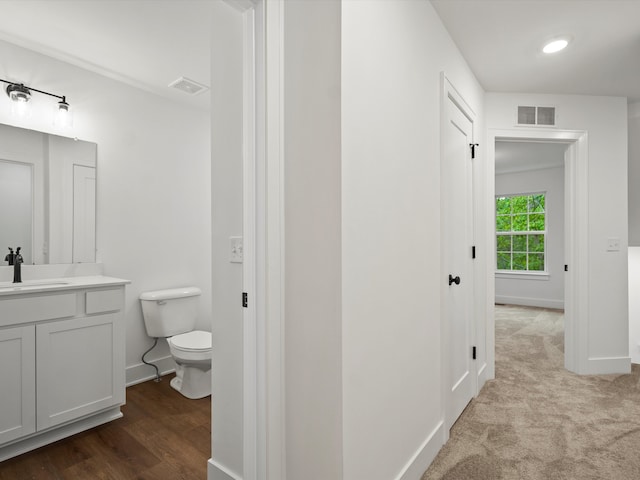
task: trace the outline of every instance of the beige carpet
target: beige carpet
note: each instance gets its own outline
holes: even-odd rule
[[[632,375],[578,376],[563,369],[563,337],[562,312],[550,310],[509,306],[496,306],[496,379],[487,383],[477,398],[473,400],[451,430],[451,436],[421,480],[452,480],[533,479],[537,480],[576,479],[640,480],[640,366],[634,364]]]

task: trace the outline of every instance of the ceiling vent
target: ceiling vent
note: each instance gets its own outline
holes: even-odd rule
[[[518,106],[518,125],[528,125],[551,126],[555,126],[556,122],[556,118],[555,107]]]
[[[207,86],[185,77],[181,77],[176,80],[168,85],[170,87],[175,88],[186,93],[190,95],[196,95],[205,91],[209,89]]]

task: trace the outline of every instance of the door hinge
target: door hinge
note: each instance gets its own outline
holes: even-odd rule
[[[476,346],[473,346],[472,349],[472,359],[475,360],[476,360],[477,356],[477,351]]]
[[[472,246],[472,259],[475,259],[476,257],[476,246]]]
[[[479,146],[479,144],[475,143],[471,143],[473,144],[469,144],[471,149],[471,158],[474,159],[475,157],[475,147]]]
[[[248,306],[248,293],[244,292],[242,294],[242,306],[245,308],[249,307]]]

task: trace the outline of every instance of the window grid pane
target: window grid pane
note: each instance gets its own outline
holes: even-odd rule
[[[545,271],[546,204],[545,193],[526,195],[504,196],[496,196],[496,237],[497,269],[503,271]]]

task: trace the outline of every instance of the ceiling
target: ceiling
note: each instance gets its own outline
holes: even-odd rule
[[[640,0],[430,0],[485,91],[490,92],[603,95],[628,97],[630,103],[640,101]],[[574,39],[564,51],[551,55],[542,54],[541,49],[545,40],[560,35],[570,35]]]
[[[0,0],[0,39],[53,57],[199,109],[209,110],[210,96],[208,91],[193,96],[169,87],[169,83],[183,76],[210,87],[210,37],[212,2],[208,0],[135,0],[121,1],[97,0],[89,1],[67,0]]]
[[[627,96],[632,101],[640,101],[640,0],[430,0],[485,90],[491,92],[558,93]],[[166,85],[182,76],[210,86],[210,33],[212,0],[97,0],[89,1],[67,0],[0,0],[0,39],[28,48],[200,109],[209,109],[210,97],[208,91],[192,97]],[[575,39],[565,51],[551,56],[543,56],[539,50],[544,40],[559,34],[570,34]]]
[[[499,174],[521,172],[549,168],[555,168],[564,166],[564,155],[568,145],[565,143],[561,143],[521,141],[496,141],[495,146],[495,173]]]

